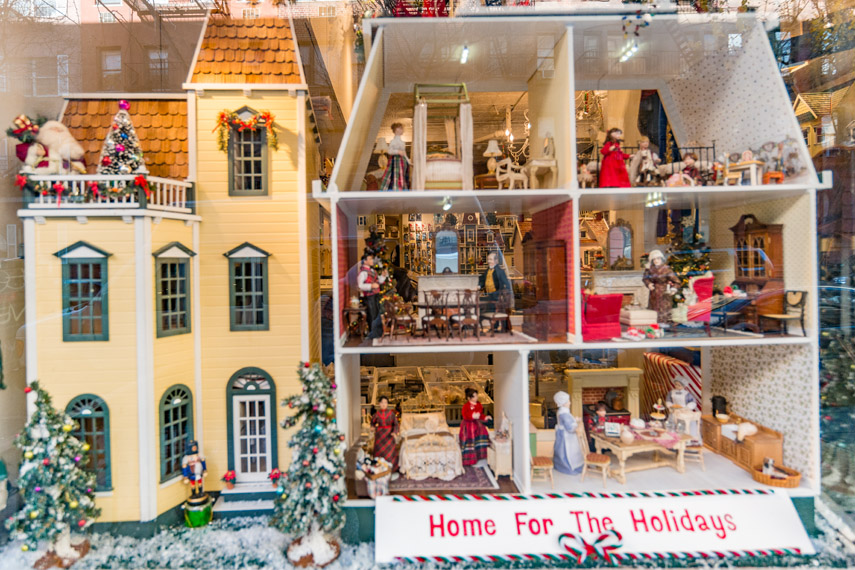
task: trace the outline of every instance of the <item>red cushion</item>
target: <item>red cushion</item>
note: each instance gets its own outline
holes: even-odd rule
[[[585,293],[583,296],[582,329],[583,341],[607,340],[621,335],[620,321],[620,311],[623,301],[623,294],[591,295]]]

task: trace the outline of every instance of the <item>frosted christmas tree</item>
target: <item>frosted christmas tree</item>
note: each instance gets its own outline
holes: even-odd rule
[[[84,470],[90,445],[79,440],[71,434],[76,424],[68,415],[60,413],[53,407],[48,393],[34,383],[24,391],[36,393],[35,409],[24,429],[14,442],[24,455],[19,472],[18,486],[25,504],[6,524],[12,539],[23,541],[22,551],[35,550],[41,541],[48,544],[48,556],[73,561],[88,549],[88,545],[71,547],[70,530],[83,530],[101,513],[94,503],[95,474]]]
[[[302,420],[300,428],[288,442],[293,451],[289,470],[280,480],[271,525],[297,538],[288,548],[287,557],[294,562],[303,561],[318,566],[327,565],[339,555],[340,547],[336,541],[327,537],[341,528],[344,522],[343,504],[346,498],[344,479],[344,435],[337,429],[334,406],[335,383],[328,379],[318,364],[305,363],[299,372],[304,392],[286,399],[282,402],[297,413],[281,422],[284,428],[292,427]]]
[[[97,170],[97,174],[124,174],[143,173],[147,172],[144,165],[142,151],[128,110],[129,106],[128,101],[123,100],[119,102],[120,109],[114,117],[103,145]]]

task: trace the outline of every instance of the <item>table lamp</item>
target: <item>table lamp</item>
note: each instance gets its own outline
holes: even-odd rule
[[[385,170],[388,163],[388,158],[386,157],[386,153],[389,148],[388,143],[385,138],[379,138],[376,143],[374,150],[374,153],[379,154],[378,160],[378,164],[379,168]]]
[[[491,139],[488,141],[488,145],[483,155],[485,157],[489,157],[487,164],[488,172],[491,174],[495,173],[497,165],[496,157],[501,157],[503,153],[499,147],[497,139]]]

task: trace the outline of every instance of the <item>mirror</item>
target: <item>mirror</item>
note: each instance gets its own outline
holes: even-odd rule
[[[632,249],[632,241],[633,233],[630,224],[624,220],[618,219],[613,226],[609,229],[607,241],[608,252],[607,256],[608,262],[608,268],[614,270],[630,270],[634,268]]]
[[[458,237],[456,231],[448,230],[442,230],[436,233],[435,254],[435,274],[452,273],[458,273],[459,269],[458,262]]]

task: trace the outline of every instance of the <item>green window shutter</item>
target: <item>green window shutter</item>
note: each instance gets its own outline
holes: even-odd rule
[[[96,491],[112,491],[109,411],[105,402],[97,396],[91,394],[79,395],[71,401],[66,408],[66,412],[76,423],[75,428],[71,433],[80,440],[89,444],[88,460],[84,468],[88,471],[93,472],[96,477]]]
[[[262,330],[270,330],[268,303],[268,259],[264,257],[253,257],[251,258],[229,258],[229,282],[230,330],[235,331]]]
[[[157,258],[155,262],[156,266],[156,325],[158,338],[191,332],[190,315],[190,267],[189,260],[185,258]]]
[[[62,279],[63,340],[67,342],[76,341],[109,341],[108,294],[107,258],[62,258]]]
[[[161,399],[159,408],[160,428],[161,472],[161,483],[182,474],[182,460],[187,442],[193,439],[194,430],[193,419],[192,393],[188,387],[180,383],[167,389]]]

